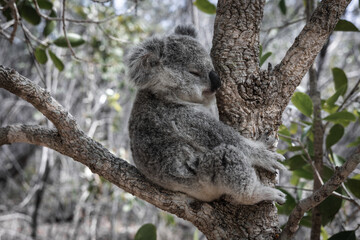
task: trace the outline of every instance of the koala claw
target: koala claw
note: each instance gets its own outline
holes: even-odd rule
[[[275,190],[277,191],[277,195],[275,199],[275,200],[278,204],[283,205],[286,201],[286,195],[282,192],[276,189]]]

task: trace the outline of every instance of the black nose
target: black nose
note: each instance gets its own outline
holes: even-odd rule
[[[209,76],[211,84],[211,91],[215,91],[219,88],[220,88],[221,85],[221,81],[219,77],[216,72],[212,70],[211,72],[210,70]]]

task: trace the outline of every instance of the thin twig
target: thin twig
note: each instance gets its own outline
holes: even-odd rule
[[[337,112],[341,110],[342,108],[352,95],[356,92],[358,87],[360,83],[360,77],[359,79],[350,92],[344,100],[342,104],[339,107],[337,111]]]
[[[68,48],[69,48],[71,53],[74,58],[81,61],[82,60],[78,58],[75,53],[67,36],[66,25],[65,16],[66,0],[63,0],[62,9],[62,20],[63,30],[64,36],[66,40]]]
[[[322,179],[320,174],[314,164],[310,155],[303,144],[299,139],[291,137],[281,134],[278,135],[281,136],[281,137],[289,139],[298,143],[304,152],[306,156],[306,159],[303,155],[302,157],[312,168],[317,178],[321,184],[322,186],[324,183]]]
[[[36,60],[33,53],[34,53],[34,48],[29,38],[31,38],[38,39],[32,35],[29,30],[25,27],[21,19],[20,20],[20,15],[16,5],[14,2],[12,6],[15,12],[15,15],[18,17],[20,26],[22,29],[24,34],[25,42],[26,44],[31,57],[32,57],[35,64],[35,66],[41,81],[42,81],[45,86],[46,86],[45,80],[43,74],[42,76],[41,71],[37,61]],[[38,40],[38,41],[42,42],[39,40]],[[29,34],[30,33],[30,36]]]
[[[97,24],[101,24],[111,20],[124,14],[119,14],[121,15],[113,15],[102,20],[82,20],[67,18],[65,18],[66,21],[76,23],[82,23]],[[33,0],[35,7],[35,9],[39,16],[49,21],[63,21],[63,19],[61,18],[57,18],[48,16],[41,13],[39,6],[36,0]],[[130,13],[135,8],[131,8],[124,13]]]
[[[268,32],[274,29],[281,29],[294,24],[305,20],[306,18],[304,17],[293,21],[285,22],[283,25],[279,26],[271,27],[267,29],[261,30],[263,32]]]
[[[14,19],[15,21],[13,25],[13,30],[11,34],[10,39],[9,38],[10,43],[12,43],[14,39],[16,34],[17,26],[18,26],[20,17],[15,4],[15,1],[12,1],[10,5],[11,10],[13,15],[15,19]]]

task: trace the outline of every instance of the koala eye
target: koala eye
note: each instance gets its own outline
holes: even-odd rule
[[[189,73],[197,77],[200,77],[201,75],[201,73],[196,69],[191,69],[190,68]]]

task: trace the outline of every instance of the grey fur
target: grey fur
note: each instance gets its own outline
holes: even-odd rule
[[[160,38],[151,38],[133,49],[128,58],[129,78],[139,87],[129,123],[129,129],[133,159],[138,169],[149,179],[155,183],[167,189],[183,192],[197,199],[204,201],[212,201],[224,195],[228,195],[234,202],[242,204],[254,204],[265,200],[285,203],[285,195],[279,190],[263,185],[257,177],[254,167],[260,167],[275,173],[277,169],[284,168],[276,159],[284,159],[281,155],[267,150],[265,144],[246,139],[233,129],[218,120],[215,98],[215,91],[220,85],[220,81],[214,72],[210,57],[203,47],[195,40],[196,32],[192,27],[182,26],[177,28],[174,34]]]

